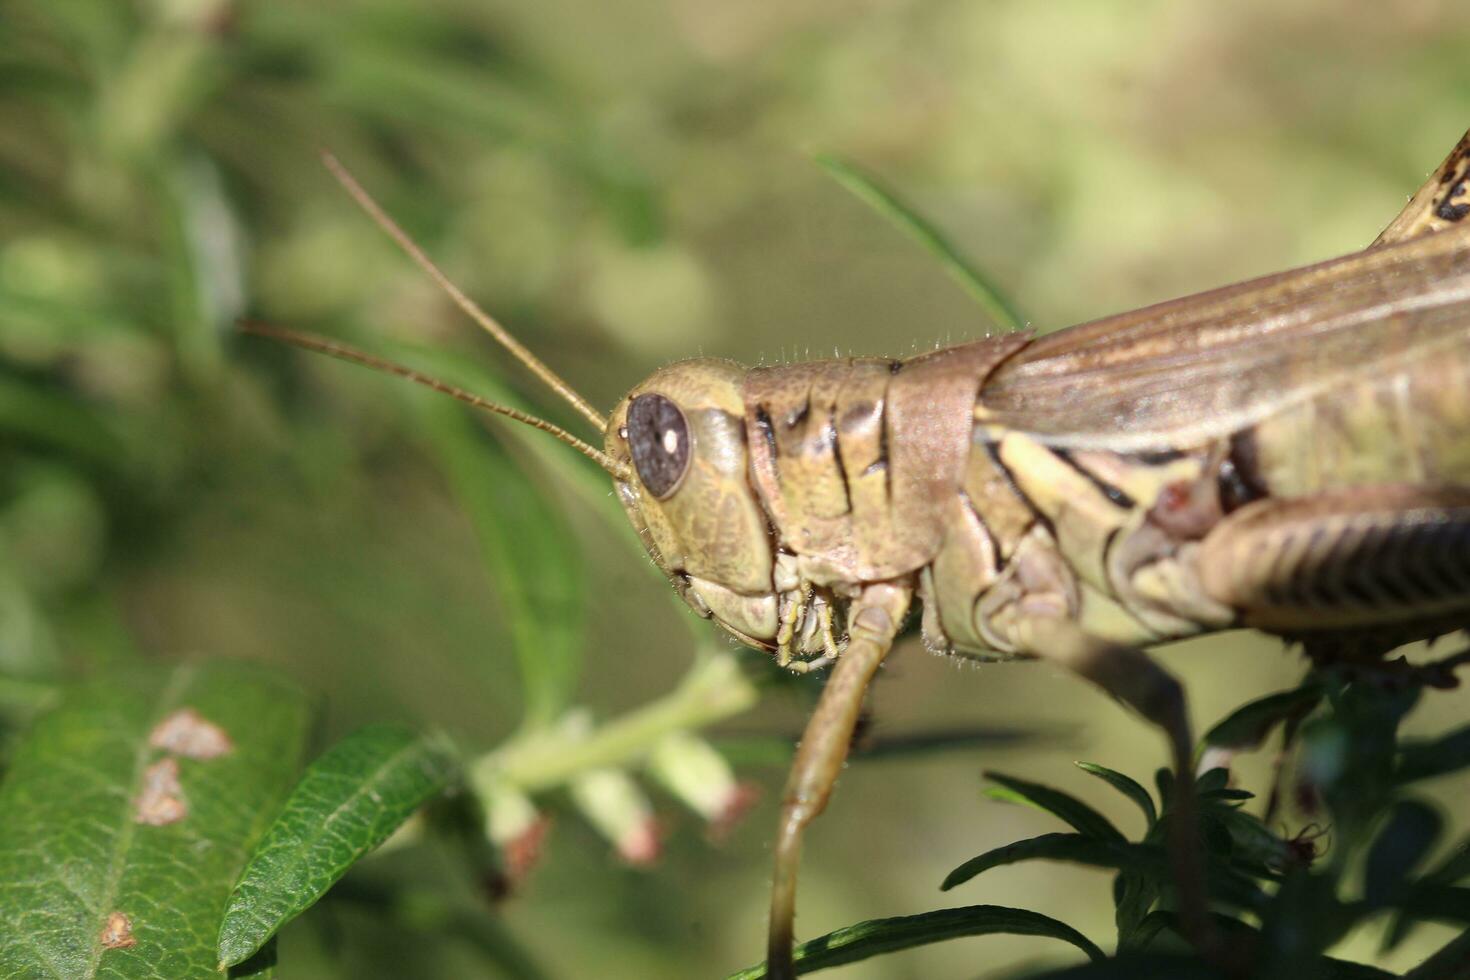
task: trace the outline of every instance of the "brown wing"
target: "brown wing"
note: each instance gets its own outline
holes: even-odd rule
[[[1376,371],[1395,369],[1423,358],[1449,356],[1470,358],[1470,229],[1455,228],[1088,323],[1042,337],[1002,365],[982,388],[976,417],[1030,433],[1053,445],[1132,451],[1188,446],[1244,428],[1280,409]]]

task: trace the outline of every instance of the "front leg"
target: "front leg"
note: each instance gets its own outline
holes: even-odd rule
[[[824,808],[844,764],[868,686],[892,644],[913,597],[910,583],[891,582],[866,586],[848,611],[848,638],[803,735],[786,784],[775,846],[775,870],[771,899],[768,939],[767,976],[773,980],[788,980],[795,976],[792,954],[797,877],[803,830]]]

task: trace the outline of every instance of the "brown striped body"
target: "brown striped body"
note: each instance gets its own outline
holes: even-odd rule
[[[619,495],[652,558],[696,610],[796,671],[835,665],[783,793],[768,948],[771,977],[790,977],[795,874],[803,828],[822,810],[845,757],[864,691],[897,633],[902,608],[921,602],[928,645],[958,655],[1043,657],[1065,665],[1139,711],[1168,734],[1180,786],[1188,786],[1193,743],[1182,688],[1141,651],[1154,642],[1243,625],[1301,641],[1315,658],[1373,658],[1403,643],[1470,626],[1470,231],[1459,226],[1470,169],[1470,144],[1463,140],[1396,222],[1365,252],[1089,323],[1037,339],[1009,334],[904,360],[845,359],[754,369],[717,361],[682,362],[654,374],[612,412],[605,454],[637,476],[616,480]],[[1209,927],[1184,794],[1172,847],[1185,932],[1208,939]]]
[[[1259,615],[1217,569],[1201,569],[1199,555],[1226,555],[1210,535],[1245,504],[1390,485],[1470,487],[1470,235],[1454,230],[1073,328],[1038,340],[1013,334],[946,348],[902,362],[853,358],[744,370],[725,362],[687,361],[656,374],[629,398],[655,391],[683,403],[696,445],[733,441],[714,454],[718,479],[695,470],[683,491],[656,505],[636,486],[622,488],[654,555],[693,604],[750,642],[828,663],[839,651],[847,602],[871,582],[907,581],[925,606],[925,635],[933,648],[976,656],[1028,654],[1024,624],[1041,603],[1103,641],[1131,647],[1244,623],[1287,633],[1352,629],[1365,615],[1317,606]],[[1425,595],[1426,608],[1406,602],[1398,621],[1470,603]],[[713,401],[702,409],[687,403],[696,393]]]

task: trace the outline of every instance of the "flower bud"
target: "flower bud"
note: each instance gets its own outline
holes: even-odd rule
[[[659,741],[649,758],[649,771],[658,782],[707,821],[712,838],[722,839],[748,810],[760,793],[754,784],[737,782],[730,766],[714,747],[702,738],[687,732],[673,732]]]
[[[529,798],[513,785],[502,779],[495,779],[481,789],[481,803],[486,815],[486,835],[501,855],[505,889],[510,890],[523,881],[538,861],[550,826],[550,819],[537,811]]]
[[[621,859],[631,865],[640,867],[652,864],[658,858],[661,848],[659,829],[649,801],[630,776],[620,769],[602,768],[590,770],[576,777],[570,785],[570,794],[574,802],[593,826],[614,845]]]

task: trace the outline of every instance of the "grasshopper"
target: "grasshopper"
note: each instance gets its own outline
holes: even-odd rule
[[[661,367],[603,416],[455,287],[333,157],[325,161],[349,193],[465,311],[600,432],[600,449],[551,424],[333,342],[263,327],[256,331],[416,380],[551,433],[603,467],[646,551],[691,609],[792,671],[832,670],[798,749],[781,803],[768,938],[768,976],[791,977],[796,877],[803,831],[824,808],[846,757],[866,690],[913,607],[922,606],[922,634],[930,649],[966,658],[1037,658],[1063,664],[1133,708],[1166,733],[1181,788],[1190,786],[1192,738],[1182,687],[1143,652],[1155,643],[1246,626],[1299,643],[1313,660],[1373,663],[1397,646],[1470,626],[1470,225],[1470,133],[1368,250],[1036,337],[1027,332],[998,335],[898,360],[853,357],[755,368],[706,357]],[[1200,947],[1212,940],[1184,791],[1172,851],[1185,930]]]

